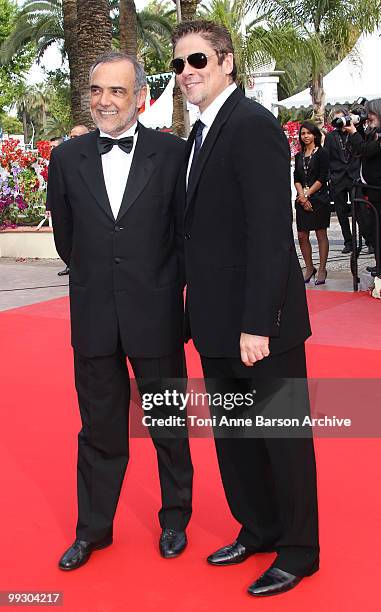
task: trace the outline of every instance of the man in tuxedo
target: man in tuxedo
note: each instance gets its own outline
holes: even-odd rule
[[[199,107],[200,116],[189,137],[183,171],[183,182],[185,205],[184,238],[187,287],[186,326],[200,355],[207,388],[225,390],[231,386],[237,392],[260,380],[302,379],[302,390],[306,388],[306,367],[304,343],[310,332],[304,284],[293,241],[290,180],[290,154],[287,141],[275,117],[262,106],[246,98],[235,82],[237,73],[231,36],[225,28],[212,22],[202,20],[181,23],[175,30],[173,36],[174,54],[172,63],[180,88],[188,100]],[[249,593],[256,596],[273,595],[292,588],[304,577],[317,571],[319,563],[315,461],[312,437],[237,438],[232,435],[228,437],[214,437],[222,479],[230,509],[241,525],[237,539],[208,557],[208,562],[216,566],[235,564],[258,552],[277,551],[277,556],[272,566],[249,587]],[[308,393],[304,398],[308,408]]]
[[[100,57],[90,69],[90,101],[92,118],[98,129],[88,134],[69,140],[52,152],[49,171],[48,198],[52,213],[55,241],[58,253],[70,268],[70,298],[72,341],[74,349],[75,379],[82,424],[78,439],[78,518],[75,542],[59,560],[61,570],[75,570],[88,560],[92,551],[111,545],[113,520],[129,456],[128,444],[130,384],[126,360],[128,356],[141,392],[183,387],[186,375],[183,348],[183,277],[177,244],[179,228],[175,206],[175,189],[183,153],[184,143],[174,136],[147,129],[136,120],[146,97],[146,79],[142,68],[130,55],[112,52]],[[161,527],[160,552],[166,558],[178,556],[186,546],[185,529],[191,515],[192,480],[193,472],[187,436],[176,438],[170,430],[161,435],[157,430],[152,435],[157,454],[162,500],[159,518]],[[163,418],[172,412],[172,406],[166,405],[150,413]]]

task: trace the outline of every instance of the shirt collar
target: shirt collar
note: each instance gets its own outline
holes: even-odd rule
[[[137,122],[135,122],[128,130],[118,136],[116,139],[119,139],[124,138],[130,136],[134,136],[136,131],[137,126]],[[106,133],[100,130],[99,129],[100,136],[103,137],[113,138],[113,137]]]
[[[209,128],[212,124],[216,117],[219,111],[228,98],[238,86],[234,83],[232,83],[222,91],[204,111],[200,115],[200,120]]]

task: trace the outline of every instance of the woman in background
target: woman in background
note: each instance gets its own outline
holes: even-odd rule
[[[326,264],[329,250],[329,244],[327,234],[327,229],[330,223],[330,200],[327,185],[329,166],[329,156],[327,152],[321,145],[322,136],[318,127],[310,121],[306,121],[300,126],[299,139],[302,151],[295,156],[295,165],[294,180],[297,193],[296,206],[296,220],[299,243],[306,267],[304,277],[306,283],[310,282],[311,278],[315,276],[315,285],[320,285],[325,283],[327,276]],[[319,253],[319,270],[314,267],[312,257],[312,249],[309,236],[311,230],[315,230],[318,243]]]

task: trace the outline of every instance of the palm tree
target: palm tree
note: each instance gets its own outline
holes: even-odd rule
[[[112,39],[112,30],[109,5],[107,0],[97,0],[95,11],[93,0],[77,0],[78,36],[78,45],[77,52],[80,59],[78,70],[80,99],[80,104],[79,123],[83,124],[90,128],[93,126],[89,108],[89,68],[99,55],[111,49]]]
[[[24,140],[26,144],[29,138],[28,131],[28,123],[30,122],[35,125],[41,126],[43,130],[46,128],[48,109],[48,92],[43,91],[36,86],[28,86],[24,83],[23,87],[19,87],[15,93],[14,103],[18,116],[21,116],[23,127]]]
[[[78,31],[77,22],[77,0],[62,0],[62,13],[64,37],[64,49],[67,55],[68,59],[70,78],[71,113],[74,124],[79,124],[81,117],[80,79],[79,70],[79,56],[77,46]]]
[[[306,42],[297,30],[289,24],[278,25],[272,21],[269,14],[261,12],[244,25],[245,17],[250,11],[252,0],[212,0],[208,6],[202,6],[201,16],[225,26],[231,34],[236,60],[239,84],[244,87],[253,72],[260,71],[263,66],[274,61],[288,59],[294,61],[300,57],[304,57],[306,50]],[[311,49],[314,53],[318,53],[317,49]]]
[[[34,42],[36,45],[36,53],[37,61],[41,60],[42,56],[48,47],[55,42],[63,42],[64,38],[64,32],[62,18],[62,0],[26,0],[23,5],[18,15],[15,26],[8,38],[3,43],[0,50],[0,59],[4,62],[8,62],[15,53],[16,53],[29,42]]]
[[[26,0],[22,8],[14,29],[0,50],[0,58],[4,61],[19,51],[30,41],[35,42],[37,49],[37,59],[40,60],[45,50],[54,42],[59,44],[63,53],[68,59],[70,73],[72,118],[75,123],[81,123],[83,115],[81,105],[79,68],[82,61],[78,45],[78,25],[77,4],[81,0]],[[143,10],[137,14],[138,49],[141,54],[145,54],[147,50],[152,50],[158,57],[163,58],[168,57],[170,45],[171,24],[168,13],[163,14]],[[114,0],[108,0],[109,6],[118,9],[118,3]],[[93,3],[89,2],[89,19],[94,12]],[[98,41],[97,31],[93,40]],[[114,25],[118,26],[118,20],[114,19]],[[116,26],[116,36],[120,35]],[[114,40],[113,44],[118,45],[118,41]]]
[[[134,0],[120,0],[119,5],[119,19],[120,41],[120,46],[121,50],[136,57],[138,44],[137,43],[137,14]]]
[[[180,0],[181,10],[182,21],[190,21],[194,19],[195,19],[198,7],[199,3],[200,5],[200,0]]]
[[[185,115],[184,111],[186,102],[177,83],[176,82],[173,92],[173,110],[172,129],[175,134],[182,137],[188,136],[185,124]],[[181,21],[190,21],[196,18],[197,9],[201,0],[180,0],[181,12]],[[176,0],[172,0],[174,1],[176,4]]]
[[[141,63],[145,65],[146,74],[155,74],[159,72],[167,72],[169,69],[170,61],[172,56],[171,37],[173,26],[175,22],[173,12],[158,13],[143,9],[143,10],[137,13],[138,41],[138,58]]]
[[[28,93],[25,85],[22,91],[19,90],[18,95],[17,101],[15,101],[16,110],[18,115],[21,115],[21,117],[23,128],[24,142],[27,143],[28,141]]]
[[[310,78],[309,82],[313,108],[314,118],[318,125],[322,126],[324,122],[325,100],[325,94],[323,86],[323,78],[329,66],[342,60],[353,48],[360,35],[364,33],[371,33],[380,22],[380,3],[373,0],[362,0],[358,2],[349,2],[345,0],[253,0],[252,5],[259,10],[267,13],[272,21],[276,22],[278,25],[297,29],[306,44],[305,48],[309,62],[310,72]]]

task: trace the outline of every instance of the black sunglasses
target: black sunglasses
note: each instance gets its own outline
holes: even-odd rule
[[[186,58],[174,58],[171,62],[171,66],[176,75],[179,75],[184,71],[186,61],[192,67],[198,69],[202,69],[206,67],[208,60],[208,58],[217,53],[207,55],[201,52],[197,52],[192,54],[191,54]]]

